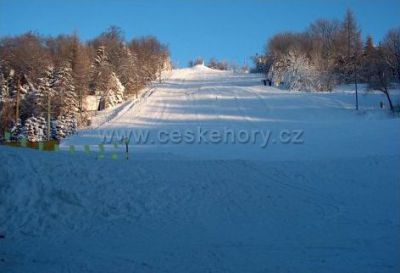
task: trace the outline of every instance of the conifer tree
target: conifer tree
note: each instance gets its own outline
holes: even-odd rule
[[[78,97],[76,93],[75,88],[74,81],[72,75],[72,70],[69,62],[65,62],[63,66],[58,69],[55,75],[55,83],[54,90],[58,97],[57,108],[58,106],[57,113],[59,115],[69,115],[77,118],[79,111],[79,106]]]
[[[367,39],[364,47],[362,59],[362,64],[361,69],[360,71],[362,75],[360,75],[362,79],[363,80],[370,85],[371,81],[372,73],[374,73],[374,66],[373,68],[374,63],[374,59],[376,56],[376,49],[374,46],[373,41],[371,36],[367,36]]]
[[[341,72],[341,76],[343,81],[348,83],[353,82],[355,86],[356,111],[358,108],[358,92],[359,70],[362,47],[361,32],[358,26],[353,12],[349,9],[346,13],[344,20],[342,24],[341,33],[341,41],[344,45],[342,49],[341,55],[339,55],[339,62],[340,64],[339,69]]]
[[[51,119],[55,109],[55,105],[54,98],[56,94],[55,87],[57,85],[58,81],[54,68],[55,67],[49,66],[46,70],[43,77],[39,78],[39,83],[37,95],[37,105],[39,108],[39,112],[41,116],[38,119],[40,122],[42,118],[46,117],[47,123],[46,127],[47,127],[46,133],[48,134],[46,136],[49,140],[51,137]]]

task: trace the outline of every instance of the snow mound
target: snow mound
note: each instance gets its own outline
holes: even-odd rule
[[[223,72],[220,70],[213,69],[208,67],[203,64],[199,64],[192,67],[192,69],[196,71],[207,72]]]

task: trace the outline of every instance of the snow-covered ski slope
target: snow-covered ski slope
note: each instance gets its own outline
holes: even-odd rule
[[[148,141],[139,143],[132,142],[131,152],[133,156],[144,159],[177,158],[227,159],[293,160],[354,157],[380,154],[391,155],[395,154],[399,147],[399,142],[392,136],[399,135],[399,119],[394,119],[388,112],[379,108],[379,103],[387,101],[382,93],[360,91],[360,111],[354,111],[354,93],[342,91],[323,93],[290,92],[271,87],[262,86],[260,76],[212,70],[203,66],[197,66],[193,68],[175,70],[171,78],[165,83],[158,85],[137,104],[126,104],[121,107],[121,113],[114,118],[93,130],[86,130],[64,142],[62,146],[76,145],[81,148],[85,144],[93,145],[92,149],[102,142],[109,144],[120,140],[125,136],[148,135]],[[174,139],[170,136],[174,130],[184,135],[185,131],[193,133],[194,139]],[[221,141],[212,142],[210,135],[212,130],[220,132]],[[399,93],[395,91],[393,95],[395,102],[399,102]],[[290,137],[287,133],[291,134],[292,139],[297,141],[287,141]],[[250,136],[246,142],[246,133]],[[257,136],[251,138],[252,133]]]
[[[379,94],[360,94],[361,111],[353,111],[354,93],[345,91],[321,94],[309,93],[291,93],[270,87],[263,87],[258,76],[213,71],[203,67],[176,70],[168,81],[155,87],[139,101],[128,102],[110,112],[110,119],[100,115],[91,128],[63,142],[64,149],[75,144],[77,152],[62,151],[51,153],[30,150],[0,147],[0,234],[5,236],[0,242],[0,272],[39,272],[109,273],[132,272],[190,273],[219,272],[224,273],[299,272],[339,273],[346,272],[399,272],[400,232],[400,121],[379,108],[379,102],[385,99]],[[270,130],[276,143],[260,149],[259,143],[185,143],[153,143],[130,146],[130,159],[125,161],[121,145],[106,144],[105,159],[99,159],[96,150],[89,153],[79,151],[85,143],[93,149],[115,130],[148,130],[156,135],[159,131],[195,130],[199,127],[212,130]],[[281,143],[278,133],[283,130],[304,130],[304,144]],[[119,158],[110,158],[115,152]]]

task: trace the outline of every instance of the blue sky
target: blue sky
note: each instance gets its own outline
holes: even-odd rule
[[[347,8],[352,8],[363,31],[363,37],[370,33],[376,41],[380,40],[389,28],[400,26],[400,0],[301,0],[229,0],[197,0],[143,0],[139,1],[117,0],[35,0],[0,0],[0,36],[20,34],[32,30],[45,35],[76,32],[85,40],[95,37],[111,25],[121,26],[127,39],[144,35],[155,35],[163,42],[169,45],[173,61],[179,66],[186,66],[189,59],[200,56],[206,59],[213,57],[234,61],[240,64],[257,52],[261,52],[268,38],[280,31],[302,31],[314,20],[321,17],[341,19]]]

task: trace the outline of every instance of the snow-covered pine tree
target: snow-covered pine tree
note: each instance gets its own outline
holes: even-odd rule
[[[121,82],[125,88],[125,93],[128,94],[132,94],[137,91],[136,89],[139,82],[139,77],[140,77],[137,73],[135,66],[137,62],[137,58],[136,54],[132,53],[130,49],[125,45],[124,44],[123,49],[123,51],[125,56],[126,57],[121,59],[121,63],[117,71]]]
[[[50,66],[44,71],[44,76],[38,79],[39,82],[37,92],[38,90],[37,97],[37,105],[42,111],[43,112],[47,112],[47,103],[49,98],[53,98],[55,95],[55,88],[57,81],[56,73],[55,72],[54,67]]]
[[[9,95],[9,90],[7,81],[0,66],[0,110],[1,108],[2,103],[3,103],[8,99]]]
[[[5,79],[3,70],[1,64],[0,67],[0,117],[4,116],[3,115],[3,112],[5,108],[4,106],[7,102],[9,99],[9,94],[8,85],[6,79]],[[3,124],[0,124],[0,127],[3,127]]]
[[[44,117],[38,117],[32,116],[25,121],[24,129],[24,133],[28,141],[35,142],[43,141],[47,139],[47,125],[46,121]]]
[[[74,116],[68,115],[67,114],[64,118],[64,121],[67,127],[66,133],[67,135],[68,136],[76,133],[77,129],[77,120]]]
[[[77,116],[79,112],[79,106],[78,97],[75,90],[74,82],[72,76],[72,71],[70,63],[66,61],[61,67],[56,70],[55,75],[55,81],[54,90],[57,95],[57,101],[53,102],[56,104],[55,110],[56,114],[61,115],[68,115]]]
[[[44,110],[40,107],[42,102],[41,100],[41,96],[42,96],[40,92],[37,88],[34,87],[28,91],[23,102],[21,106],[22,114],[23,118],[22,119],[23,121],[32,116],[38,116],[42,114]]]
[[[101,96],[100,105],[99,109],[102,110],[112,106],[122,101],[124,89],[118,78],[114,72],[113,72],[111,63],[109,62],[105,46],[100,46],[97,51],[97,54],[94,62],[92,66],[92,74],[91,87],[94,93]]]
[[[56,72],[56,84],[54,88],[58,96],[56,115],[57,113],[57,121],[53,121],[56,123],[55,130],[53,128],[53,137],[57,139],[63,138],[76,132],[77,126],[77,118],[79,114],[79,104],[78,97],[76,93],[73,79],[71,65],[67,62],[62,65]]]
[[[76,133],[77,129],[77,119],[74,117],[70,115],[65,115],[67,116],[58,116],[57,119],[52,121],[52,135],[54,139],[58,139],[59,140],[68,136]]]
[[[97,49],[97,53],[91,68],[91,81],[90,86],[93,92],[100,95],[106,91],[109,79],[111,75],[112,71],[112,67],[109,61],[106,50],[105,46],[101,46]]]
[[[105,91],[107,92],[103,92],[102,95],[100,102],[100,109],[106,109],[110,107],[112,107],[122,102],[123,102],[124,96],[125,87],[123,86],[115,73],[111,73],[111,75],[107,84]]]
[[[50,66],[46,70],[43,77],[39,78],[39,84],[38,89],[36,95],[36,102],[38,110],[40,117],[36,118],[39,122],[39,128],[42,129],[43,124],[42,119],[45,121],[47,139],[51,139],[51,118],[54,112],[56,103],[55,103],[54,99],[56,95],[55,87],[58,83],[58,79],[55,72],[54,67]],[[40,134],[43,130],[38,130],[37,133]]]
[[[59,116],[56,120],[53,120],[52,125],[52,130],[53,138],[59,140],[65,138],[67,135],[67,127],[65,123],[64,122],[64,118],[63,116]]]
[[[105,95],[105,108],[112,107],[122,102],[123,102],[125,89],[124,86],[123,86],[115,73],[112,73],[110,78],[109,80],[108,87],[107,91]]]
[[[38,130],[37,134],[38,138],[38,141],[44,141],[49,139],[48,136],[47,130],[50,129],[51,131],[51,127],[48,127],[48,125],[46,119],[43,117],[39,117],[38,120]]]
[[[12,127],[10,131],[11,135],[11,139],[14,140],[18,140],[24,137],[24,130],[20,119],[18,119],[17,123],[15,123]]]
[[[37,140],[36,130],[37,124],[37,119],[33,116],[25,120],[24,131],[25,135],[28,141],[36,142]]]

